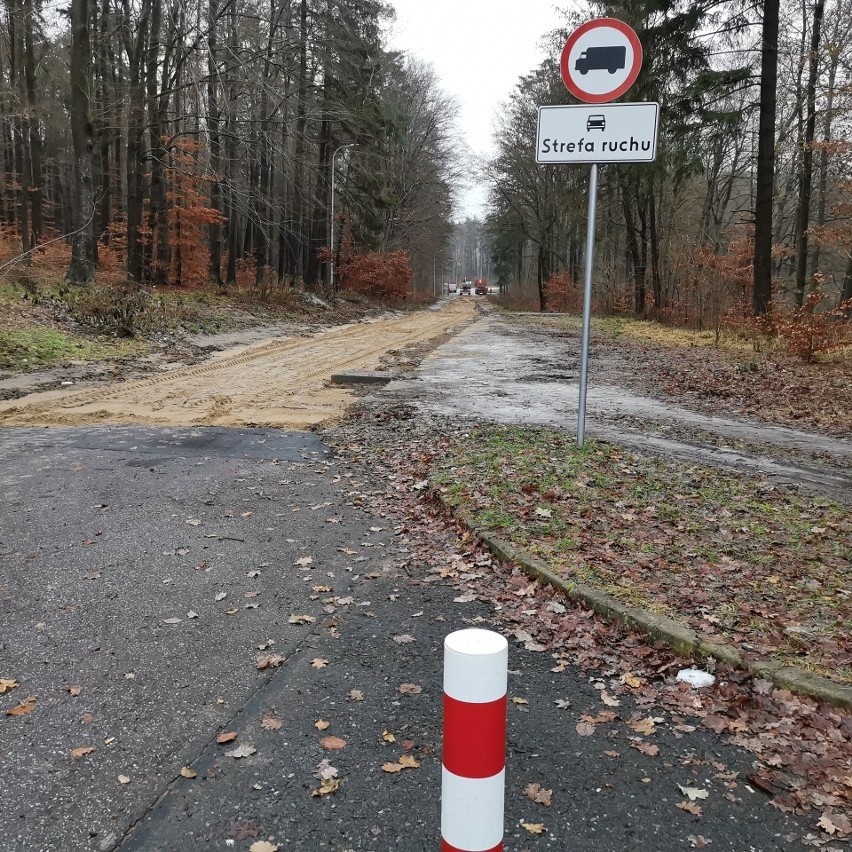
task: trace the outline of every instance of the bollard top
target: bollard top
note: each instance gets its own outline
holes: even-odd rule
[[[493,631],[477,628],[468,628],[446,635],[444,643],[445,650],[459,654],[477,656],[487,656],[500,654],[508,650],[508,642],[503,636]]]
[[[444,638],[444,694],[455,700],[472,703],[486,703],[505,698],[507,690],[508,642],[504,637],[492,631],[474,628],[453,632]]]

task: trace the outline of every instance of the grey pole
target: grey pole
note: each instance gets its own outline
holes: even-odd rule
[[[577,434],[577,446],[582,447],[584,443],[587,381],[591,311],[592,305],[592,284],[593,278],[598,168],[597,164],[592,164],[590,172],[588,210],[583,309],[578,415]]]

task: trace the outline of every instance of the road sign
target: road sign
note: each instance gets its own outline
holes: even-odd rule
[[[635,81],[641,68],[643,55],[641,43],[632,28],[623,22],[612,18],[601,18],[584,23],[570,35],[563,49],[560,63],[562,78],[570,93],[580,100],[588,103],[601,104],[617,99],[626,92]]]
[[[652,162],[656,158],[659,107],[656,102],[596,105],[559,105],[539,107],[538,127],[536,147],[536,163],[627,163]]]

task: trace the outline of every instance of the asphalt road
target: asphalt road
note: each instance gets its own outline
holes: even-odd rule
[[[447,632],[471,624],[491,625],[491,608],[435,580],[430,565],[409,561],[409,541],[387,520],[386,483],[334,454],[311,434],[259,430],[88,427],[72,429],[0,431],[0,479],[5,507],[0,525],[0,676],[21,683],[0,698],[0,850],[246,850],[260,839],[298,850],[428,850],[439,845],[441,643]],[[605,671],[595,679],[570,668],[553,674],[551,658],[511,643],[509,710],[506,849],[683,850],[711,841],[711,852],[796,849],[809,825],[769,806],[765,795],[744,783],[753,759],[704,730],[684,731],[670,715],[658,727],[659,756],[650,757],[629,746],[631,733],[620,720],[634,710],[626,696],[618,717],[588,737],[576,732],[579,716],[600,714]],[[313,774],[325,757],[338,771],[338,792],[312,797],[321,783]],[[707,790],[700,817],[674,807],[683,798],[677,785]],[[551,806],[533,803],[522,791],[532,781],[554,791]],[[406,753],[420,765],[389,774],[381,768]],[[27,716],[4,715],[30,695],[37,700]],[[260,654],[280,654],[283,665],[257,670]],[[346,740],[341,748],[323,748],[326,735]],[[238,736],[223,746],[215,738],[225,730]],[[542,835],[531,834],[521,823],[545,826]],[[75,758],[72,749],[95,749]]]

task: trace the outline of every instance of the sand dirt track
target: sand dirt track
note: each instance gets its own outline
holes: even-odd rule
[[[336,372],[375,369],[387,353],[438,340],[474,319],[476,311],[472,300],[455,299],[439,309],[417,311],[402,318],[391,318],[338,327],[309,338],[272,339],[214,360],[145,379],[78,391],[49,391],[0,404],[0,425],[32,425],[71,426],[87,424],[116,425],[138,424],[180,426],[201,425],[303,428],[339,417],[354,397],[350,391],[329,384],[330,376]]]

